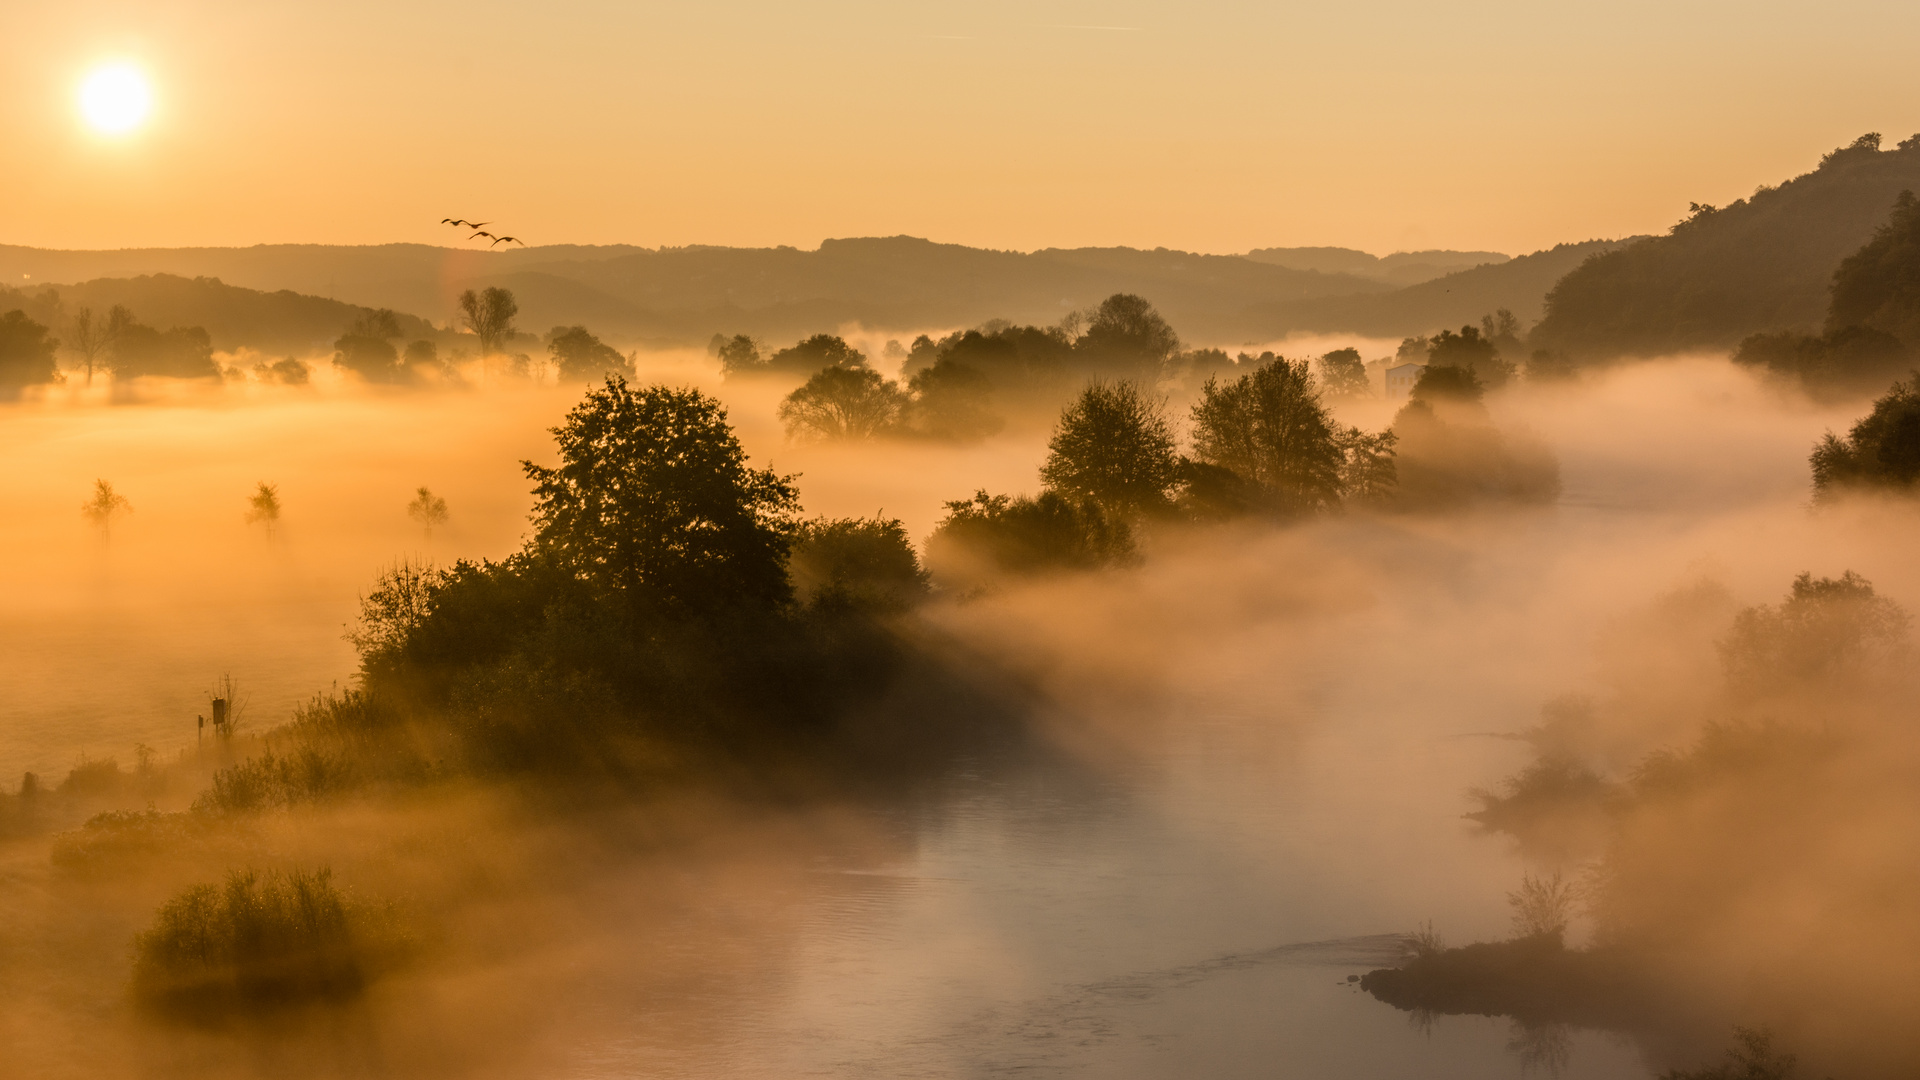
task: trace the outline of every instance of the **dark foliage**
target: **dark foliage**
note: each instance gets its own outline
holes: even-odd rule
[[[860,440],[900,431],[909,402],[908,393],[870,368],[828,366],[814,373],[807,382],[784,398],[777,412],[790,437],[836,440]]]
[[[1828,334],[1856,326],[1880,331],[1902,342],[1920,346],[1920,202],[1910,190],[1902,190],[1895,201],[1890,219],[1865,245],[1842,262],[1834,274],[1832,294],[1825,327]]]
[[[1620,250],[1593,257],[1562,279],[1548,296],[1546,316],[1530,335],[1530,344],[1584,362],[1618,356],[1648,356],[1702,348],[1727,348],[1755,334],[1792,330],[1804,332],[1822,325],[1836,268],[1871,239],[1899,192],[1920,186],[1920,145],[1910,141],[1895,150],[1881,152],[1879,135],[1868,135],[1827,156],[1815,171],[1722,208],[1699,205],[1666,236],[1642,240]]]
[[[55,381],[58,377],[54,359],[57,342],[49,336],[48,328],[33,321],[21,310],[12,310],[0,316],[0,395],[16,392],[25,386]]]
[[[1083,335],[1075,343],[1075,349],[1089,370],[1104,376],[1135,380],[1151,388],[1165,372],[1168,362],[1179,350],[1179,338],[1167,321],[1142,297],[1129,294],[1116,294],[1106,299],[1094,312]]]
[[[1134,383],[1092,383],[1062,412],[1049,443],[1049,454],[1039,476],[1045,485],[1073,500],[1095,502],[1111,515],[1123,519],[1167,508],[1177,466],[1173,435],[1160,403],[1144,395]]]
[[[1428,361],[1430,366],[1458,368],[1473,373],[1483,385],[1494,389],[1502,386],[1512,376],[1513,366],[1500,357],[1492,340],[1482,335],[1481,329],[1464,325],[1457,334],[1445,329],[1429,340]]]
[[[355,904],[334,885],[330,871],[267,873],[234,870],[222,885],[198,885],[162,905],[153,927],[135,940],[134,987],[144,1004],[167,1013],[212,1022],[245,1013],[315,1001],[336,1001],[360,994],[370,978],[399,959],[406,943],[390,912]]]
[[[1132,535],[1124,520],[1109,514],[1092,500],[1074,500],[1056,491],[1046,491],[1036,498],[989,495],[981,490],[972,499],[947,503],[948,513],[928,542],[928,557],[937,578],[962,582],[974,581],[994,573],[1026,574],[1053,571],[1094,569],[1128,561],[1133,555]]]
[[[558,367],[561,379],[571,381],[591,381],[614,375],[630,378],[635,374],[632,361],[588,331],[584,326],[554,327],[547,337],[548,352]]]
[[[1349,347],[1328,352],[1316,364],[1316,371],[1323,394],[1330,398],[1356,398],[1372,396],[1371,382],[1358,349]]]
[[[1209,379],[1192,411],[1194,455],[1201,462],[1225,468],[1259,485],[1270,508],[1285,513],[1301,513],[1337,507],[1341,499],[1344,456],[1333,419],[1322,404],[1305,362],[1276,358],[1226,385]]]
[[[117,378],[130,378],[148,376],[183,378],[217,378],[220,372],[213,360],[211,340],[207,332],[199,327],[175,327],[163,332],[136,321],[129,321],[121,330],[111,347],[111,367]]]
[[[897,519],[823,519],[802,524],[795,540],[789,567],[799,600],[813,607],[884,613],[904,612],[925,597],[928,590],[928,575],[921,567],[902,522]]]
[[[336,366],[355,373],[369,382],[392,383],[404,381],[408,374],[400,362],[400,354],[391,341],[403,335],[395,314],[388,310],[378,310],[358,320],[335,342],[333,362]]]
[[[948,355],[913,373],[907,385],[912,399],[907,408],[907,427],[915,433],[929,438],[959,442],[976,441],[998,432],[1005,424],[994,408],[994,388],[992,380],[978,369]]]
[[[1843,440],[1828,432],[1810,455],[1816,500],[1831,500],[1848,491],[1873,490],[1911,492],[1920,478],[1920,395],[1915,388],[1920,376],[1913,382],[1897,383],[1876,402],[1870,414],[1856,423]]]
[[[534,534],[528,552],[604,600],[616,598],[631,610],[659,608],[698,611],[720,606],[777,607],[792,597],[784,568],[797,496],[789,478],[751,467],[719,404],[697,391],[656,386],[636,390],[616,376],[592,391],[555,431],[561,464],[550,469],[523,462],[527,476],[535,482]]]
[[[836,335],[818,334],[774,353],[761,369],[769,372],[789,374],[809,374],[829,367],[846,368],[866,368],[867,357]],[[727,362],[727,351],[723,349],[723,363]],[[730,366],[729,371],[744,370]]]
[[[1793,383],[1818,397],[1850,396],[1870,391],[1902,373],[1912,361],[1912,353],[1902,342],[1884,331],[1860,326],[1851,326],[1819,336],[1789,331],[1753,335],[1742,341],[1733,355],[1734,363],[1762,370]]]

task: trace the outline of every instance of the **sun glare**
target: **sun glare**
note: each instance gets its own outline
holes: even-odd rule
[[[103,133],[119,134],[131,131],[145,119],[151,109],[151,94],[146,80],[141,72],[129,65],[112,65],[99,68],[88,75],[81,87],[80,96],[81,111],[91,127]]]

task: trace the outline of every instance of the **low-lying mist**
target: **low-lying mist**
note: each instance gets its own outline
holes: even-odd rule
[[[1560,494],[1553,503],[1149,529],[1129,567],[1005,581],[966,597],[939,593],[921,610],[928,649],[1020,706],[1024,735],[977,744],[891,793],[752,797],[753,775],[653,783],[624,803],[574,802],[539,779],[467,777],[261,813],[131,853],[97,874],[43,834],[8,842],[0,983],[8,1040],[33,1075],[967,1075],[1021,1067],[1081,1075],[1265,1075],[1279,1052],[1319,1075],[1483,1075],[1506,1058],[1507,1029],[1479,1018],[1442,1017],[1426,1036],[1341,980],[1395,962],[1398,935],[1428,920],[1452,943],[1502,937],[1519,879],[1590,857],[1490,835],[1461,816],[1533,759],[1544,706],[1578,697],[1617,702],[1618,724],[1588,740],[1596,762],[1625,777],[1646,753],[1692,747],[1713,715],[1719,637],[1738,608],[1779,602],[1797,574],[1862,574],[1883,598],[1920,606],[1912,504],[1861,499],[1812,510],[1806,460],[1822,431],[1845,429],[1862,409],[1787,396],[1719,357],[1618,366],[1570,382],[1517,384],[1487,399],[1493,421],[1556,459]],[[88,808],[182,810],[229,759],[195,747],[216,680],[231,675],[246,705],[238,741],[266,734],[317,692],[354,685],[358,658],[342,635],[380,572],[401,560],[502,559],[521,545],[533,503],[519,461],[553,464],[553,428],[582,389],[509,380],[432,393],[325,381],[305,387],[245,386],[138,403],[48,399],[0,408],[0,447],[19,467],[0,480],[9,518],[1,543],[0,776],[35,772],[49,788],[79,762],[114,757],[127,775]],[[170,1023],[133,1004],[131,944],[169,897],[244,868],[330,872],[345,894],[393,921],[395,968],[350,1002],[227,1024]],[[917,545],[974,490],[1034,492],[1048,430],[1019,423],[978,443],[789,443],[775,413],[790,384],[724,381],[709,358],[691,353],[640,357],[639,381],[699,386],[720,397],[754,465],[794,475],[807,516],[899,518]],[[1622,1043],[1515,1028],[1522,1062],[1581,1077],[1695,1065],[1713,1056],[1733,1021],[1805,1035],[1809,1060],[1829,1061],[1833,1027],[1795,1027],[1792,1001],[1714,1000],[1700,1030]],[[1907,951],[1896,943],[1885,961],[1858,947],[1822,995],[1884,995]],[[1821,818],[1822,836],[1882,846],[1906,835],[1852,803]],[[1796,884],[1808,920],[1838,910],[1864,860]],[[132,504],[103,531],[79,511],[100,478]],[[1373,398],[1338,405],[1342,424],[1385,428],[1398,404]],[[428,533],[406,510],[420,486],[447,500],[448,520]],[[257,483],[276,484],[283,511],[271,530],[245,517]],[[1759,919],[1736,926],[1763,960],[1772,928]],[[1890,728],[1875,746],[1910,755],[1911,734]],[[1700,978],[1695,993],[1725,997],[1738,978]],[[135,744],[152,748],[155,773],[135,772]]]

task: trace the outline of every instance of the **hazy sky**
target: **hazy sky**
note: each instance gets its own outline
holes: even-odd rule
[[[903,233],[1000,248],[1125,244],[1229,252],[1279,245],[1524,249],[1664,229],[1694,200],[1722,203],[1811,167],[1821,153],[1873,129],[1896,141],[1920,129],[1909,51],[1920,33],[1920,4],[1887,0],[1602,0],[1069,2],[1054,0],[618,3],[600,0],[272,3],[259,0],[25,0],[10,5],[0,43],[0,243],[82,247],[290,242],[449,241],[443,215],[489,217],[529,241],[813,246],[824,237]],[[138,63],[154,86],[153,118],[129,137],[103,138],[84,127],[75,101],[82,76],[108,59]]]

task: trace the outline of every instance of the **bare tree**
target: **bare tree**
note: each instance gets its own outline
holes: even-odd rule
[[[112,520],[117,515],[133,512],[129,500],[115,493],[111,482],[97,478],[93,498],[81,507],[82,513],[109,538]]]
[[[72,320],[68,341],[69,347],[81,357],[89,387],[96,369],[107,367],[105,360],[114,343],[132,321],[131,312],[123,306],[115,305],[108,313],[105,319],[96,319],[91,307],[81,309]]]
[[[514,333],[513,319],[518,313],[518,307],[511,291],[496,287],[490,287],[480,293],[468,289],[457,300],[462,314],[462,325],[476,335],[482,358],[494,355],[500,343]]]
[[[423,527],[426,537],[430,539],[434,528],[445,523],[448,519],[448,507],[445,499],[434,495],[427,486],[422,486],[417,489],[417,496],[407,507],[409,516]]]
[[[1508,901],[1513,910],[1513,924],[1517,936],[1523,938],[1550,938],[1558,940],[1562,937],[1571,919],[1578,896],[1576,885],[1565,880],[1557,869],[1549,876],[1538,877],[1523,873],[1520,888],[1508,894]]]
[[[257,486],[256,492],[249,500],[249,510],[246,516],[248,523],[263,523],[270,538],[273,533],[282,509],[277,494],[277,486],[262,481]]]

